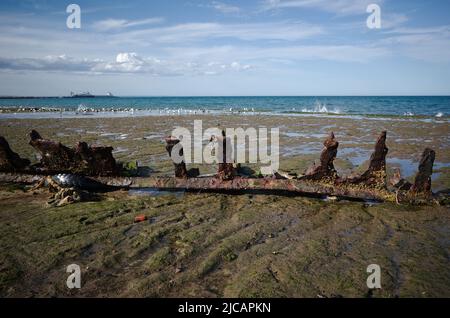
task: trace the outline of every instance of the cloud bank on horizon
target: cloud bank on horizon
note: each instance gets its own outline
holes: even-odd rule
[[[130,1],[125,4],[119,1],[73,1],[81,7],[81,29],[68,29],[66,25],[66,5],[58,1],[23,0],[19,1],[5,0],[0,3],[0,95],[63,95],[72,90],[110,91],[122,95],[387,95],[450,94],[450,19],[446,13],[450,8],[450,3],[438,0],[424,2],[417,0],[300,0],[209,1]],[[369,29],[366,24],[368,5],[374,3],[380,5],[382,22],[380,29]]]

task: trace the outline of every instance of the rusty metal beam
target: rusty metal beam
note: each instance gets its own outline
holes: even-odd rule
[[[365,200],[388,201],[392,201],[396,198],[389,191],[379,191],[368,188],[361,188],[349,186],[336,186],[332,184],[320,183],[308,180],[290,179],[258,178],[248,178],[236,177],[231,180],[223,180],[216,177],[194,178],[154,177],[147,177],[143,178],[137,177],[131,178],[109,177],[86,177],[85,179],[100,183],[111,189],[116,188],[134,189],[145,188],[151,188],[168,191],[214,192],[228,193],[233,194],[239,193],[254,192],[269,194],[277,194],[282,193],[301,196],[301,195],[318,197],[325,196],[333,196]],[[0,173],[0,183],[15,183],[32,184],[41,180],[45,176],[24,175]]]

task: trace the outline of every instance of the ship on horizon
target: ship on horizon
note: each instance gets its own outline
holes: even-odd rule
[[[91,98],[108,97],[115,97],[112,93],[108,92],[107,95],[94,95],[87,91],[88,92],[77,93],[71,92],[70,94],[70,98]]]

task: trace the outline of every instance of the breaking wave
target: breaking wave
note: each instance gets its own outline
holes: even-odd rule
[[[332,109],[328,109],[326,105],[327,104],[323,104],[318,101],[316,101],[313,109],[304,108],[303,107],[302,112],[307,113],[320,113],[337,114],[341,114],[340,108],[339,110],[338,108]]]

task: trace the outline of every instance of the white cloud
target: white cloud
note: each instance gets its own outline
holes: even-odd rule
[[[323,29],[319,26],[298,22],[289,22],[246,23],[238,24],[202,23],[190,23],[180,24],[168,27],[160,27],[138,30],[123,32],[117,35],[113,38],[119,43],[128,43],[132,42],[137,43],[141,42],[176,43],[186,43],[196,41],[203,41],[207,40],[228,38],[236,40],[251,41],[266,40],[295,41],[319,35],[324,33]]]
[[[389,36],[379,41],[379,45],[389,46],[393,48],[398,54],[419,60],[438,63],[450,63],[450,25],[445,26],[422,28],[405,27],[397,28],[384,32]]]
[[[212,62],[208,63],[189,62],[178,60],[163,60],[152,57],[142,57],[135,53],[119,53],[114,61],[107,61],[100,59],[76,59],[65,55],[57,56],[49,56],[42,58],[0,58],[0,70],[17,71],[27,70],[27,71],[66,72],[102,74],[118,74],[122,73],[137,74],[148,74],[156,76],[207,75],[220,74],[226,72],[239,72],[251,69],[250,65],[234,61],[227,63]]]
[[[263,9],[266,10],[284,9],[295,8],[311,8],[344,15],[351,14],[366,14],[366,10],[368,5],[375,2],[372,0],[306,0],[265,0],[263,3]],[[380,0],[377,0],[377,4],[380,4],[384,1]]]
[[[405,14],[393,13],[385,13],[387,14],[382,14],[382,19],[381,17],[382,23],[382,29],[391,29],[399,26],[409,21],[409,19]]]
[[[210,5],[209,6],[222,13],[227,14],[237,14],[241,12],[241,10],[239,7],[227,4],[222,2],[216,1],[212,1]]]
[[[156,18],[151,18],[139,20],[135,20],[131,21],[123,19],[107,19],[99,21],[93,24],[94,28],[100,31],[119,30],[121,29],[139,26],[154,24],[158,24],[164,22],[164,19],[160,17],[154,17]]]

